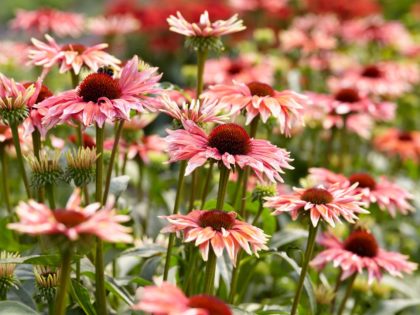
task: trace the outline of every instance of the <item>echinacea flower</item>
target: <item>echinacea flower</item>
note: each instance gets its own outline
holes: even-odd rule
[[[341,222],[340,217],[343,217],[347,222],[354,223],[358,219],[357,214],[370,213],[360,206],[365,205],[360,201],[360,195],[355,195],[356,184],[349,187],[343,188],[338,185],[334,185],[325,187],[321,186],[317,186],[310,188],[294,188],[294,193],[266,198],[265,207],[273,208],[275,210],[272,214],[277,215],[287,212],[290,212],[292,219],[296,220],[299,216],[307,214],[309,216],[313,226],[316,227],[320,219],[335,227],[335,222]]]
[[[29,45],[25,43],[18,42],[7,40],[2,40],[0,43],[0,65],[13,66],[19,66],[22,70],[22,65],[24,65],[27,60],[27,56]]]
[[[132,237],[129,233],[131,229],[120,224],[121,223],[130,220],[129,216],[116,214],[116,211],[109,206],[101,209],[100,203],[94,203],[89,205],[84,208],[80,206],[81,202],[80,190],[77,188],[69,199],[65,209],[50,210],[46,205],[30,200],[26,203],[21,201],[18,206],[16,212],[20,222],[8,224],[8,228],[23,233],[33,235],[64,235],[71,241],[75,241],[85,235],[93,235],[107,242],[122,242],[129,243],[133,241]]]
[[[156,85],[161,76],[157,74],[157,68],[151,68],[138,72],[138,65],[139,61],[136,55],[124,66],[118,79],[106,73],[93,73],[87,76],[79,85],[76,89],[64,92],[57,96],[52,97],[45,100],[35,107],[44,115],[43,123],[48,126],[54,126],[59,123],[63,123],[74,120],[82,122],[84,126],[89,126],[95,123],[99,126],[102,127],[106,120],[113,121],[119,119],[126,120],[130,120],[130,112],[132,109],[140,112],[147,110],[154,111],[158,106],[159,102],[151,94],[158,93],[162,90]]]
[[[7,300],[7,293],[10,288],[13,287],[17,288],[18,281],[14,274],[16,266],[16,263],[10,262],[1,262],[4,261],[17,259],[20,257],[19,253],[16,253],[4,251],[0,251],[0,300]]]
[[[14,80],[8,78],[1,73],[0,74],[0,118],[5,124],[10,125],[18,125],[24,121],[28,115],[28,110],[27,105],[30,99],[34,93],[35,89],[33,85],[26,87],[24,85],[14,81]]]
[[[234,8],[238,10],[245,11],[254,11],[260,9],[264,10],[265,11],[274,12],[285,9],[287,8],[287,4],[288,0],[229,0],[229,4]]]
[[[374,139],[374,145],[375,149],[391,156],[397,156],[403,161],[407,160],[411,160],[417,162],[420,160],[420,131],[407,131],[399,130],[395,128],[390,128],[383,133],[378,135]]]
[[[211,100],[206,98],[200,99],[193,99],[190,101],[186,101],[180,106],[176,101],[172,100],[168,95],[164,95],[161,108],[158,110],[170,116],[181,123],[183,123],[189,120],[197,124],[210,123],[223,123],[230,119],[230,113],[226,113],[226,105],[219,103],[216,99]]]
[[[323,234],[317,242],[326,248],[311,261],[311,266],[319,270],[323,268],[328,263],[332,262],[335,267],[339,267],[342,271],[341,279],[343,280],[356,273],[360,274],[367,270],[369,284],[371,284],[375,278],[381,280],[383,271],[387,272],[393,276],[402,277],[402,273],[406,273],[410,274],[417,268],[417,264],[408,261],[408,257],[399,253],[386,251],[379,246],[375,238],[371,233],[361,230],[354,230],[345,241],[341,241],[334,236],[329,234]]]
[[[41,66],[47,71],[56,65],[59,66],[60,74],[71,70],[78,76],[83,66],[93,71],[97,71],[100,67],[105,65],[110,67],[119,68],[120,60],[104,51],[104,49],[108,47],[108,44],[104,43],[92,46],[87,46],[75,43],[72,44],[58,45],[52,37],[47,34],[46,33],[45,38],[48,42],[43,42],[34,38],[32,38],[33,47],[30,48],[28,53],[29,63],[37,66]]]
[[[258,257],[258,251],[268,249],[266,245],[268,237],[262,230],[248,223],[236,219],[237,214],[234,212],[226,212],[218,210],[194,210],[186,215],[177,214],[163,217],[169,221],[169,225],[162,230],[163,233],[168,233],[183,232],[184,242],[194,242],[195,246],[198,246],[204,262],[208,260],[209,250],[212,250],[218,258],[223,254],[225,248],[234,266],[236,265],[237,255],[241,248],[250,255],[254,254]]]
[[[81,35],[84,27],[84,20],[83,15],[75,13],[60,11],[48,8],[44,8],[39,10],[31,11],[23,10],[21,9],[17,11],[16,16],[11,22],[11,27],[14,29],[20,29],[29,32],[37,33],[37,35],[51,32],[60,37],[70,36],[73,37],[77,37]]]
[[[217,99],[221,103],[232,108],[232,112],[238,114],[244,109],[246,112],[246,125],[250,124],[255,117],[259,116],[264,124],[271,117],[276,118],[280,126],[281,132],[289,136],[293,127],[303,125],[303,112],[308,100],[305,96],[292,91],[286,90],[280,92],[273,89],[270,85],[260,82],[254,82],[244,83],[233,81],[233,85],[226,85],[222,84],[218,85],[210,86],[208,91],[201,96],[211,99]]]
[[[291,160],[287,151],[272,145],[269,141],[250,138],[245,129],[238,125],[230,123],[217,126],[208,135],[194,123],[187,120],[184,124],[184,129],[174,130],[167,130],[169,134],[166,139],[168,143],[168,152],[170,156],[170,162],[182,160],[188,160],[186,171],[186,175],[190,174],[193,170],[205,164],[208,159],[219,161],[228,169],[237,166],[241,168],[249,166],[262,182],[264,175],[272,182],[278,181],[283,182],[280,173],[284,173],[283,168],[293,169],[289,163]]]
[[[140,29],[140,22],[136,18],[129,14],[121,14],[119,15],[101,16],[90,18],[87,22],[87,27],[89,31],[93,34],[103,36],[112,36],[122,34],[126,34],[134,32]]]
[[[139,288],[136,295],[138,294],[140,301],[132,307],[135,310],[140,310],[155,315],[232,315],[230,308],[222,301],[217,298],[216,297],[202,294],[188,297],[178,288],[175,285],[165,282],[158,286],[147,286],[143,288]]]

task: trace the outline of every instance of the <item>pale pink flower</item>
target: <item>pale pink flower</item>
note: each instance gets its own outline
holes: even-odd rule
[[[121,34],[126,34],[134,32],[140,30],[140,22],[134,17],[130,14],[120,14],[122,15],[101,16],[90,18],[87,22],[87,27],[89,31],[93,34],[103,36],[109,36]]]
[[[188,162],[185,175],[188,175],[195,169],[205,164],[208,159],[211,159],[222,162],[225,167],[229,169],[236,166],[242,168],[249,166],[262,182],[264,179],[264,174],[271,182],[284,181],[279,173],[284,173],[283,168],[289,169],[293,169],[289,163],[291,161],[289,152],[281,148],[276,147],[266,140],[259,140],[250,138],[245,129],[238,125],[230,123],[215,127],[209,135],[192,122],[188,121],[184,123],[184,129],[172,130],[168,130],[169,135],[166,139],[168,143],[168,150],[170,157],[170,162],[182,160],[188,160]]]
[[[45,100],[36,106],[44,116],[43,123],[48,126],[54,126],[59,123],[64,123],[72,120],[81,121],[85,127],[95,123],[102,127],[106,120],[113,121],[119,119],[130,120],[130,110],[142,112],[146,110],[154,111],[158,107],[159,101],[152,94],[156,94],[162,91],[157,84],[161,77],[157,72],[157,68],[149,68],[139,72],[138,67],[139,62],[136,55],[124,66],[118,79],[114,78],[110,75],[106,73],[93,73],[87,76],[79,85],[76,89],[64,92],[57,96],[52,97]]]
[[[375,278],[381,280],[383,271],[387,272],[393,276],[402,277],[402,273],[406,273],[410,274],[417,269],[417,264],[408,261],[408,257],[399,253],[386,251],[379,246],[375,238],[371,233],[361,230],[354,230],[345,241],[341,241],[331,234],[323,234],[317,242],[326,248],[311,261],[311,266],[319,270],[324,268],[325,265],[332,262],[334,267],[338,267],[342,270],[341,281],[356,273],[362,274],[366,270],[368,274],[368,283],[371,284]]]
[[[187,297],[179,288],[169,283],[165,282],[158,286],[147,286],[143,288],[139,288],[136,295],[138,295],[140,301],[132,307],[135,310],[140,310],[155,315],[232,315],[232,313],[228,306],[222,301],[215,297],[206,295],[198,295]]]
[[[80,36],[83,31],[84,23],[83,15],[75,13],[60,11],[46,8],[33,11],[29,11],[21,9],[17,11],[16,16],[11,22],[11,27],[14,29],[20,29],[29,32],[33,32],[38,35],[52,32],[53,33],[60,37],[70,36],[75,37]]]
[[[12,65],[20,67],[26,63],[29,45],[22,43],[7,40],[0,42],[0,65]]]
[[[208,91],[203,93],[202,97],[219,100],[221,104],[225,104],[226,107],[230,106],[233,114],[238,114],[244,109],[246,112],[246,125],[250,124],[255,117],[259,116],[264,124],[267,122],[268,118],[272,117],[277,119],[282,133],[290,136],[293,127],[303,125],[303,112],[308,102],[307,97],[301,94],[289,90],[285,90],[280,92],[273,89],[270,85],[260,82],[243,83],[234,81],[232,85],[218,85],[210,86]]]
[[[287,8],[287,6],[288,0],[229,0],[229,4],[235,9],[243,11],[254,11],[260,9],[262,9],[270,12],[274,12]]]
[[[47,42],[43,42],[34,38],[32,38],[33,47],[30,48],[28,53],[29,63],[33,65],[40,66],[47,70],[51,69],[55,65],[59,66],[60,74],[71,70],[76,74],[80,73],[82,67],[86,67],[93,71],[97,71],[102,66],[110,66],[118,69],[121,61],[103,50],[108,47],[108,44],[104,43],[88,47],[81,44],[72,44],[58,45],[52,37],[47,34],[45,36]]]
[[[315,186],[321,185],[324,186],[329,186],[337,184],[341,184],[344,186],[348,186],[347,183],[347,179],[344,175],[336,173],[333,172],[325,168],[311,168],[307,171],[309,172],[308,177],[309,181]]]
[[[186,101],[180,106],[176,101],[172,100],[168,95],[164,95],[161,108],[158,110],[170,116],[181,123],[190,120],[197,124],[210,123],[223,123],[230,119],[230,113],[226,113],[226,105],[219,103],[216,99],[211,100],[207,98],[199,99],[193,99],[190,101]]]
[[[195,246],[198,246],[204,262],[208,260],[210,246],[217,257],[222,256],[225,248],[234,266],[236,266],[236,261],[237,255],[241,248],[250,255],[255,254],[258,258],[258,251],[268,249],[267,245],[268,237],[262,230],[246,222],[240,221],[236,219],[237,214],[234,212],[226,212],[218,210],[194,210],[186,215],[177,214],[163,217],[169,221],[169,225],[162,230],[163,233],[183,232],[184,242],[194,242]]]
[[[265,55],[262,60],[250,55],[242,55],[234,59],[224,57],[217,59],[211,59],[207,60],[205,65],[204,82],[207,84],[230,84],[233,80],[246,83],[248,82],[257,81],[268,84],[273,84],[274,78],[274,65]]]
[[[405,131],[399,130],[395,128],[390,128],[383,133],[379,135],[374,138],[374,146],[377,150],[385,153],[391,156],[397,156],[403,160],[411,160],[417,162],[420,160],[420,131]]]
[[[123,215],[118,215],[109,205],[101,209],[100,203],[94,203],[84,207],[80,207],[81,201],[80,189],[76,189],[69,199],[65,209],[50,210],[48,207],[33,200],[26,202],[20,202],[16,211],[20,221],[16,223],[8,224],[8,228],[23,233],[33,235],[52,235],[61,234],[67,237],[70,241],[75,241],[84,235],[93,235],[109,242],[124,242],[129,243],[133,241],[132,237],[129,233],[131,229],[120,224],[130,220],[129,216]]]
[[[137,142],[129,144],[128,149],[127,155],[130,160],[138,156],[142,161],[143,163],[148,164],[150,163],[150,156],[157,154],[164,154],[167,150],[167,144],[164,138],[157,135],[148,135],[141,137]]]
[[[200,17],[199,23],[191,23],[185,20],[185,19],[179,11],[176,16],[171,15],[167,20],[171,31],[184,35],[188,37],[216,37],[233,33],[241,31],[246,28],[243,24],[243,20],[238,20],[237,14],[233,16],[227,20],[218,20],[214,22],[210,21],[208,12],[206,10]]]
[[[360,201],[360,195],[355,195],[356,184],[349,187],[344,188],[337,185],[325,186],[316,186],[308,189],[300,188],[294,188],[294,194],[279,195],[272,197],[267,197],[264,206],[276,209],[274,210],[273,215],[278,215],[285,212],[290,212],[293,220],[295,220],[301,215],[309,211],[310,218],[313,226],[317,226],[320,219],[335,227],[335,222],[341,222],[340,217],[351,223],[355,223],[358,218],[356,214],[365,213],[370,213],[360,206],[365,205]]]

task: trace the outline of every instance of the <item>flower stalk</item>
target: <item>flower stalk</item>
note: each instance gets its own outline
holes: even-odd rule
[[[73,251],[72,246],[69,246],[62,255],[61,278],[60,284],[55,303],[55,310],[54,315],[65,315],[66,300],[70,277],[71,271],[71,263],[72,255]]]
[[[5,150],[5,145],[1,144],[0,145],[0,159],[2,174],[1,173],[2,181],[2,193],[7,210],[10,216],[12,214],[12,210],[9,193],[8,181],[7,162],[7,158]]]
[[[21,175],[25,188],[27,195],[30,200],[31,196],[31,192],[28,178],[25,169],[20,143],[18,129],[18,125],[14,123],[9,125],[11,126],[10,127],[12,132],[13,142],[15,147],[18,164]]]
[[[348,282],[348,285],[346,289],[345,296],[344,296],[339,308],[337,315],[342,315],[346,305],[346,303],[348,299],[351,295],[354,283],[357,276],[357,273],[354,273],[350,278]]]

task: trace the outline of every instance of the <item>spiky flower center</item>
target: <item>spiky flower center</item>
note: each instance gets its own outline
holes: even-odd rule
[[[274,96],[275,92],[273,88],[269,85],[261,82],[257,82],[255,81],[247,84],[248,87],[250,91],[253,96],[258,96],[262,97],[267,96]]]
[[[63,48],[60,48],[64,51],[74,51],[80,54],[84,53],[85,49],[86,51],[86,46],[85,46],[81,44],[67,44],[61,47]]]
[[[204,228],[206,227],[210,227],[217,231],[221,231],[222,227],[223,228],[227,230],[231,229],[235,222],[235,219],[230,215],[226,212],[218,210],[208,210],[210,211],[203,212],[199,218],[199,225]]]
[[[243,71],[243,67],[242,63],[238,62],[232,62],[227,70],[230,75],[235,75],[241,73]]]
[[[227,305],[216,297],[205,295],[197,295],[189,298],[189,301],[188,306],[192,308],[201,309],[205,310],[208,315],[231,315],[232,313]]]
[[[376,185],[376,182],[374,178],[369,175],[365,173],[355,173],[349,177],[349,180],[351,184],[358,183],[358,187],[364,188],[368,188],[372,190],[375,189]]]
[[[335,94],[335,99],[338,101],[346,103],[354,103],[359,101],[360,99],[359,94],[356,89],[350,88],[344,88],[340,90]]]
[[[361,230],[357,230],[353,232],[349,236],[344,243],[344,248],[349,251],[359,256],[364,257],[368,257],[372,258],[376,256],[378,252],[378,245],[376,240],[373,235],[366,231]]]
[[[325,189],[321,188],[310,188],[306,190],[305,190],[301,197],[301,199],[307,202],[309,202],[313,204],[327,204],[333,201],[333,196],[330,192]]]
[[[398,139],[401,141],[406,141],[408,142],[413,140],[412,134],[409,132],[400,132],[398,136]]]
[[[114,79],[110,75],[103,73],[92,73],[85,78],[80,85],[78,91],[78,95],[83,98],[83,101],[88,102],[92,102],[97,103],[100,98],[116,99],[121,96],[121,89],[118,80]]]
[[[48,88],[48,87],[42,84],[41,87],[40,91],[36,100],[35,103],[39,103],[46,99],[47,98],[51,97],[53,94]],[[31,85],[36,83],[34,82],[28,82],[23,84],[23,85],[26,89],[27,88]]]
[[[377,66],[373,65],[372,65],[364,68],[361,74],[362,76],[370,78],[379,78],[382,76],[382,72]]]
[[[209,136],[208,140],[209,146],[217,149],[220,154],[228,153],[234,155],[245,155],[249,153],[251,149],[251,141],[249,136],[243,127],[232,123],[220,125],[213,129]]]
[[[65,225],[67,228],[71,228],[76,226],[86,221],[88,217],[84,214],[78,211],[65,209],[59,209],[55,211],[54,210],[53,214],[56,220],[61,223]]]

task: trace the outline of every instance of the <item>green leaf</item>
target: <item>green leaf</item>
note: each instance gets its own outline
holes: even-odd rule
[[[133,256],[137,257],[148,258],[154,256],[159,255],[166,252],[166,248],[160,245],[154,244],[147,244],[141,246],[129,249],[121,253],[119,256]]]
[[[276,228],[276,218],[272,215],[270,210],[266,209],[264,209],[262,213],[262,215],[263,229],[266,234],[271,235],[275,232]]]
[[[308,232],[307,230],[299,229],[287,229],[275,234],[274,234],[271,240],[270,245],[270,246],[278,248],[302,238],[306,238],[308,236]]]
[[[217,201],[216,199],[211,199],[206,202],[203,208],[205,210],[211,210],[216,209]],[[235,210],[230,204],[226,203],[224,203],[223,210],[226,211],[235,211]]]
[[[59,264],[60,262],[60,256],[58,255],[29,255],[31,256],[26,256],[0,260],[0,263],[4,264],[8,263],[21,264],[45,265],[55,266]]]
[[[391,299],[393,300],[389,300],[381,301],[376,308],[366,313],[365,315],[394,315],[407,308],[415,306],[420,306],[420,299]]]
[[[39,315],[39,313],[25,305],[19,302],[11,301],[0,301],[0,315],[12,315],[10,314],[17,315]]]
[[[71,296],[72,296],[74,300],[76,300],[79,305],[87,315],[96,315],[96,311],[91,302],[90,297],[88,290],[84,287],[76,280],[72,279],[70,288],[71,290]]]

